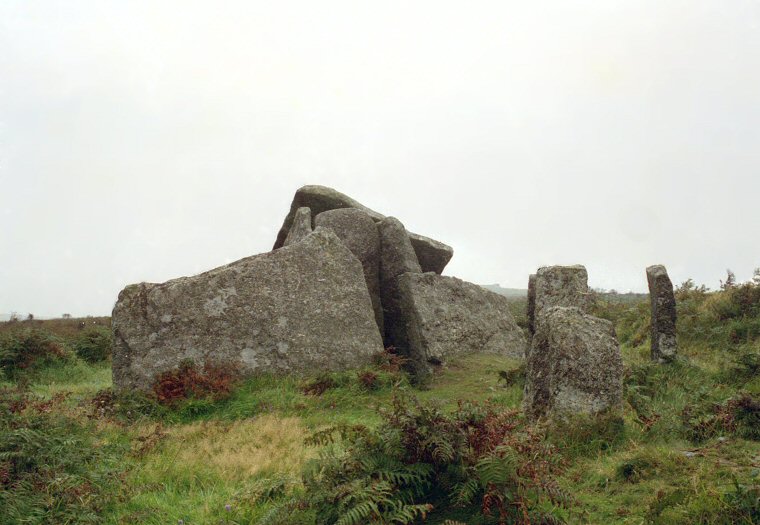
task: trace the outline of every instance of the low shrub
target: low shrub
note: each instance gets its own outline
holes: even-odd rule
[[[436,404],[420,402],[409,396],[396,394],[390,409],[381,410],[382,422],[376,429],[360,425],[341,425],[317,432],[309,440],[310,444],[324,446],[320,458],[311,462],[302,474],[306,494],[295,500],[289,500],[278,509],[284,523],[297,522],[307,515],[313,516],[311,523],[322,524],[411,523],[426,516],[435,509],[441,514],[456,507],[467,509],[483,523],[562,523],[563,508],[571,505],[573,499],[559,487],[553,476],[562,463],[555,449],[545,443],[541,433],[525,424],[517,411],[499,408],[490,404],[461,403],[453,414],[444,413]]]
[[[51,409],[52,404],[63,402],[63,398],[44,401],[20,390],[0,389],[0,510],[0,524],[35,523],[99,523],[104,509],[113,502],[119,486],[118,451],[112,446],[98,443],[89,429]]]
[[[499,377],[498,382],[504,382],[504,387],[509,387],[517,385],[521,387],[524,386],[526,373],[526,368],[524,364],[519,366],[519,367],[507,370],[501,370],[497,373]]]
[[[750,440],[760,440],[760,399],[750,394],[744,393],[729,399],[722,403],[687,404],[684,408],[681,416],[687,438],[695,442],[700,442],[719,435],[733,434]]]
[[[372,391],[379,389],[381,385],[380,384],[379,376],[376,372],[369,370],[357,372],[357,376],[359,383],[365,390]]]
[[[165,405],[173,405],[184,400],[210,398],[217,400],[223,399],[229,396],[238,377],[236,373],[229,367],[207,364],[201,369],[191,362],[184,362],[177,369],[163,373],[157,379],[154,385],[153,390],[158,402]]]
[[[307,395],[320,396],[325,392],[330,389],[337,387],[338,383],[332,375],[328,373],[323,373],[304,383],[301,389],[303,393]]]
[[[112,341],[112,335],[109,328],[100,326],[94,326],[85,330],[78,336],[73,345],[76,353],[80,358],[90,363],[95,363],[105,361],[111,357]]]
[[[5,376],[10,379],[15,379],[22,373],[41,366],[64,362],[70,358],[70,354],[59,339],[44,331],[33,329],[24,329],[0,334],[0,368]]]
[[[382,351],[377,353],[372,356],[373,365],[379,369],[387,372],[398,373],[402,371],[406,366],[408,360],[403,356],[397,353],[394,347],[390,347]]]

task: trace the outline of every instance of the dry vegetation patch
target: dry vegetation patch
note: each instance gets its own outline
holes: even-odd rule
[[[257,418],[230,422],[214,421],[204,421],[170,427],[166,432],[160,452],[163,459],[160,463],[162,468],[172,469],[177,468],[190,471],[209,471],[223,479],[231,481],[243,481],[258,475],[271,473],[294,474],[299,472],[304,462],[313,452],[304,446],[305,430],[299,418],[265,415]]]

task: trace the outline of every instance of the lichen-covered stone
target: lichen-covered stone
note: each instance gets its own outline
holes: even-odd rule
[[[405,354],[409,350],[406,327],[401,310],[398,282],[398,277],[406,273],[423,273],[403,224],[397,218],[389,217],[377,223],[380,236],[380,284],[381,302],[384,310],[385,342],[386,346],[393,346]]]
[[[343,208],[355,208],[364,211],[376,222],[383,220],[385,216],[368,208],[350,197],[331,188],[317,185],[308,185],[297,190],[292,202],[290,211],[286,217],[277,237],[273,250],[283,246],[295,217],[296,211],[301,207],[310,207],[313,218],[326,211]],[[432,271],[440,274],[453,256],[453,248],[438,241],[413,233],[409,233],[410,240],[424,271]]]
[[[535,278],[535,301],[533,321],[535,332],[537,319],[543,310],[554,306],[577,307],[587,312],[591,305],[591,297],[588,287],[588,275],[586,269],[581,264],[571,266],[551,266],[539,268]]]
[[[532,341],[532,346],[527,358],[524,406],[526,413],[532,418],[570,414],[595,414],[603,411],[619,409],[622,401],[622,383],[623,363],[613,325],[610,321],[594,317],[575,307],[549,307],[542,314]]]
[[[676,323],[677,319],[675,296],[672,283],[664,266],[660,265],[653,265],[646,269],[650,297],[651,311],[651,359],[662,363],[674,359],[677,354]]]
[[[317,229],[314,233],[294,244],[272,252],[250,257],[193,277],[185,277],[158,284],[143,283],[126,287],[120,294],[112,315],[112,326],[114,335],[113,382],[117,390],[150,390],[158,374],[175,368],[187,359],[201,365],[210,363],[231,365],[245,375],[257,372],[311,372],[315,370],[337,370],[361,366],[369,362],[373,354],[383,350],[361,264],[358,260],[331,230]]]
[[[315,226],[332,230],[358,259],[362,265],[376,320],[381,333],[383,333],[383,312],[380,297],[379,270],[380,266],[380,239],[377,226],[373,219],[364,211],[353,207],[324,211],[315,217]]]
[[[405,273],[398,278],[402,317],[407,330],[410,354],[414,361],[440,365],[455,356],[468,353],[484,352],[522,359],[525,354],[525,339],[510,312],[507,298],[476,285],[453,277],[441,276],[431,272],[422,274],[416,273]]]
[[[300,207],[296,212],[293,223],[284,242],[283,246],[287,246],[299,241],[312,233],[312,217],[310,208],[306,207]]]

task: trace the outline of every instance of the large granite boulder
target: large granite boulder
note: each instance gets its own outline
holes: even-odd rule
[[[677,354],[676,323],[677,319],[675,297],[672,283],[664,266],[660,265],[647,267],[646,272],[650,296],[651,312],[651,357],[653,361],[664,362],[669,361],[675,358]]]
[[[279,232],[273,250],[283,246],[296,215],[297,210],[302,207],[307,207],[311,209],[312,217],[317,217],[320,213],[330,210],[344,208],[354,208],[362,210],[370,216],[375,222],[379,222],[385,218],[382,214],[368,208],[350,197],[331,188],[315,185],[308,185],[297,190],[291,204],[291,208]],[[409,237],[418,259],[424,271],[432,271],[440,274],[453,256],[453,249],[441,242],[410,232]]]
[[[377,225],[371,217],[365,211],[354,208],[342,208],[323,212],[316,216],[315,223],[316,227],[321,227],[332,230],[344,243],[362,264],[365,278],[375,314],[376,321],[381,333],[383,333],[383,311],[380,298],[380,283],[379,279],[380,265],[380,238]]]
[[[301,240],[313,232],[311,209],[307,207],[301,207],[296,212],[293,222],[283,245],[283,246],[287,246]]]
[[[378,229],[380,236],[381,253],[380,260],[380,282],[381,300],[384,312],[385,336],[385,346],[391,346],[406,354],[409,349],[406,327],[402,313],[399,291],[398,277],[406,273],[423,273],[403,224],[396,218],[388,217],[378,223]]]
[[[128,286],[120,294],[111,316],[114,336],[113,380],[116,390],[150,390],[157,375],[175,368],[187,359],[201,365],[208,363],[230,365],[246,375],[258,372],[310,372],[316,370],[337,370],[361,366],[369,362],[372,354],[383,350],[361,264],[346,246],[332,231],[320,229],[296,243],[272,252],[250,257],[193,277],[185,277],[158,284],[144,283]]]
[[[525,340],[521,330],[516,324],[510,312],[507,298],[478,286],[453,277],[441,276],[434,273],[405,273],[398,278],[401,310],[408,337],[410,355],[414,361],[432,364],[440,364],[457,355],[468,353],[482,352],[523,359],[525,354]]]
[[[619,408],[622,401],[622,380],[623,366],[621,354],[612,322],[592,316],[575,307],[550,307],[543,312],[533,337],[531,350],[527,358],[524,406],[526,413],[532,418],[571,414],[593,414]]]
[[[539,268],[535,278],[535,296],[533,312],[533,319],[529,318],[529,325],[533,325],[534,332],[537,330],[536,321],[544,309],[555,306],[578,307],[587,312],[593,302],[588,287],[588,275],[586,269],[581,264],[572,266],[551,266]]]

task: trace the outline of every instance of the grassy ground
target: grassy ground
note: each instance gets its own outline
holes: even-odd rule
[[[329,376],[333,386],[320,395],[305,394],[303,387],[315,378],[254,377],[237,386],[227,398],[190,400],[168,408],[143,399],[114,400],[109,396],[110,368],[109,362],[90,364],[75,356],[29,372],[23,378],[30,401],[24,412],[44,418],[63,417],[90,447],[106,454],[99,464],[109,466],[112,482],[98,488],[86,472],[75,487],[83,508],[96,509],[92,523],[126,524],[136,523],[157,524],[258,523],[272,506],[262,500],[263,480],[282,479],[287,491],[297,489],[299,471],[319,450],[304,444],[304,438],[314,431],[336,423],[378,424],[378,408],[388,405],[396,389],[412,391],[419,399],[439,402],[450,410],[460,400],[489,400],[504,407],[519,408],[522,396],[521,378],[506,386],[498,372],[516,369],[520,363],[492,355],[470,355],[456,360],[440,371],[425,389],[412,388],[402,376],[377,370],[378,382],[369,389],[354,371]],[[750,509],[760,467],[760,429],[748,429],[723,418],[720,406],[744,393],[760,397],[760,378],[754,369],[738,366],[737,359],[742,352],[759,350],[754,336],[733,345],[714,337],[682,337],[681,360],[667,365],[651,365],[648,358],[646,308],[635,304],[599,306],[616,324],[626,366],[626,401],[621,423],[581,420],[547,429],[547,438],[558,445],[567,464],[558,482],[576,501],[568,522],[600,524],[687,523],[753,523],[750,518],[736,517],[737,499]],[[35,518],[31,509],[27,520],[0,510],[0,523],[86,523],[85,518]],[[2,382],[5,392],[20,392],[19,380]],[[448,516],[432,514],[428,523],[440,523]],[[13,502],[0,498],[0,504],[11,508]],[[100,502],[83,501],[90,497]]]

